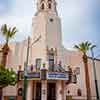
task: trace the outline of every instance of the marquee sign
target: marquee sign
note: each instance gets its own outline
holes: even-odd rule
[[[40,72],[31,72],[33,73],[28,73],[27,76],[28,79],[34,79],[32,80],[36,79],[34,80],[39,79],[40,79]]]
[[[30,80],[40,80],[40,72],[34,72],[30,73],[27,73],[27,79]],[[19,80],[23,80],[24,78],[24,73],[25,72],[21,71],[18,76],[19,76]]]
[[[44,74],[42,73],[44,72],[34,72],[30,73],[27,73],[27,79],[30,80],[35,80],[46,79],[50,80],[48,79],[55,80],[69,80],[69,76],[67,72],[48,72]],[[24,78],[24,72],[20,72],[19,75],[19,80],[23,80]]]
[[[68,80],[69,79],[68,74],[69,73],[61,72],[48,72],[47,76],[47,80],[48,79],[61,80]]]

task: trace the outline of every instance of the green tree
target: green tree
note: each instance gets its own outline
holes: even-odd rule
[[[12,70],[14,69],[8,69],[3,66],[0,65],[0,97],[3,97],[2,96],[2,89],[7,86],[10,85],[15,85],[16,83],[16,73]],[[1,100],[1,98],[0,99]]]
[[[6,40],[6,41],[2,49],[3,55],[2,53],[2,57],[1,64],[5,66],[6,66],[7,54],[8,56],[9,48],[8,43],[11,38],[13,38],[13,37],[17,31],[16,27],[12,27],[12,28],[7,26],[5,23],[4,25],[2,25],[1,29],[1,33],[2,33]]]
[[[91,100],[91,95],[90,82],[89,71],[88,66],[88,62],[87,51],[91,48],[92,44],[90,42],[86,41],[87,42],[83,42],[79,44],[74,46],[74,48],[75,48],[82,52],[83,54],[83,58],[82,56],[83,59],[85,72],[85,80],[86,88],[87,96],[87,100]]]

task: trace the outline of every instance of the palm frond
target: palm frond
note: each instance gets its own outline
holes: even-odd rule
[[[15,34],[17,31],[16,27],[13,27],[11,31],[10,32],[10,38],[12,38]]]
[[[6,35],[8,28],[7,30],[7,25],[5,24],[1,26],[1,31],[3,35]]]
[[[17,31],[16,27],[13,27],[12,29],[12,33],[18,32]]]
[[[92,44],[90,42],[86,41],[85,43],[87,51],[88,49],[89,51],[89,49]]]
[[[87,42],[82,42],[79,44],[74,46],[75,48],[83,52],[84,53],[85,53],[90,49],[92,44],[90,42],[86,41]]]
[[[85,47],[84,42],[83,42],[79,44],[80,50],[80,51],[85,52]]]
[[[7,34],[8,37],[10,37],[11,32],[11,28],[9,28]]]
[[[96,47],[96,45],[93,45],[90,47],[91,49]]]
[[[78,45],[75,45],[74,48],[76,49],[80,49]]]
[[[12,38],[15,34],[17,31],[16,27],[11,28],[10,26],[9,29],[5,23],[3,26],[2,24],[1,31],[4,36],[5,36],[6,40],[7,43],[11,37]]]

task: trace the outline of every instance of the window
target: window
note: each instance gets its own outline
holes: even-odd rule
[[[51,4],[49,2],[48,7],[50,10],[51,8]]]
[[[44,10],[44,4],[42,4],[41,9]]]
[[[20,88],[18,90],[18,96],[22,96],[23,94],[23,90],[24,89]]]
[[[82,96],[81,89],[78,89],[77,92],[78,96]]]
[[[67,93],[70,94],[70,91],[68,89]]]
[[[50,18],[50,22],[53,22],[53,20],[54,19]]]
[[[48,56],[49,60],[49,69],[50,71],[54,71],[54,54],[50,53],[49,54]]]
[[[36,69],[38,69],[39,70],[41,66],[41,60],[42,62],[41,58],[37,58],[36,61]]]

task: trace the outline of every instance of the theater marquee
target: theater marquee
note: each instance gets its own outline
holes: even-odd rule
[[[68,74],[69,73],[61,72],[48,72],[47,77],[47,79],[60,80],[68,80],[69,79]]]
[[[43,72],[30,72],[32,73],[27,73],[27,79],[30,80],[38,80],[42,79],[53,80],[69,80],[69,77],[68,72],[46,72],[44,75]],[[24,72],[21,71],[18,76],[19,76],[19,80],[23,80],[24,78]],[[45,75],[45,79],[44,77]]]

